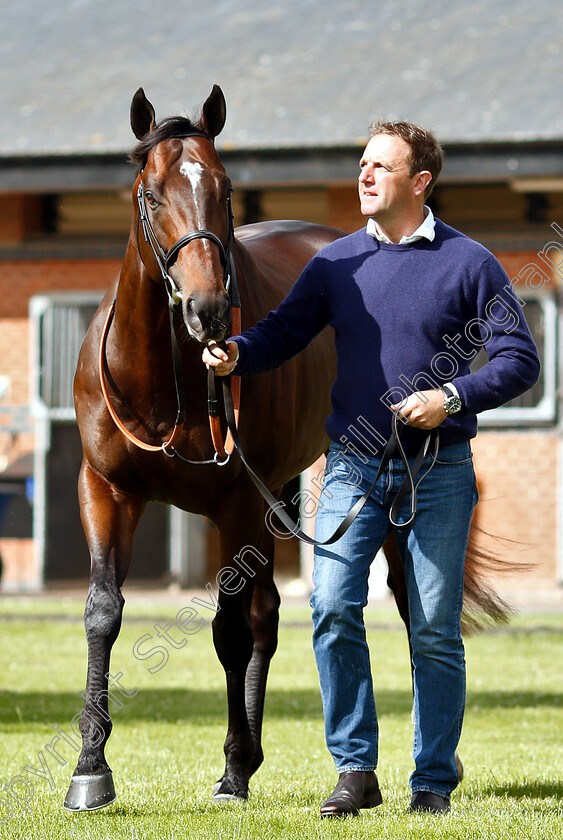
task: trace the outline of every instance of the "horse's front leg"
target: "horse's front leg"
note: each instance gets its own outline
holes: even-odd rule
[[[246,485],[223,500],[221,513],[215,520],[220,532],[222,570],[218,576],[219,589],[217,613],[213,621],[213,639],[217,654],[226,674],[228,710],[228,729],[224,747],[226,761],[224,774],[213,790],[214,800],[246,799],[248,795],[248,781],[253,771],[256,748],[255,735],[247,709],[246,683],[248,667],[253,655],[254,635],[250,617],[250,612],[255,583],[260,570],[268,561],[263,552],[264,514],[262,501],[254,489]]]
[[[246,705],[248,718],[254,743],[254,753],[250,769],[250,775],[257,771],[263,760],[262,739],[262,725],[267,679],[271,660],[277,648],[280,598],[273,578],[274,564],[274,536],[269,530],[265,528],[263,546],[263,554],[264,564],[259,563],[255,580],[251,609],[251,623],[253,631],[253,650],[246,676]]]
[[[79,480],[79,495],[82,521],[91,556],[90,584],[84,615],[84,621],[88,647],[88,666],[84,708],[80,718],[80,730],[82,737],[82,750],[64,804],[67,810],[77,811],[97,809],[114,801],[115,794],[111,772],[105,758],[104,749],[112,728],[108,705],[109,694],[108,683],[111,650],[120,630],[124,600],[121,593],[121,586],[129,568],[134,533],[144,506],[143,499],[121,493],[101,477],[85,461]]]

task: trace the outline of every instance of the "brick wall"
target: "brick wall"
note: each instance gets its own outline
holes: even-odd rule
[[[53,259],[33,261],[14,261],[0,263],[0,287],[2,291],[2,298],[0,302],[0,318],[25,318],[28,314],[28,304],[31,297],[38,294],[65,291],[71,292],[103,289],[107,288],[120,268],[121,261],[116,259],[98,259],[76,260]]]
[[[0,372],[11,377],[11,391],[9,403],[15,405],[28,404],[30,397],[30,362],[31,354],[28,316],[30,299],[36,295],[57,292],[75,292],[105,289],[109,286],[120,266],[120,261],[112,259],[97,260],[53,260],[21,262],[17,261],[0,263]]]
[[[523,568],[527,564],[533,564],[532,569],[509,575],[495,576],[495,582],[501,590],[527,592],[532,595],[553,587],[559,576],[558,563],[559,441],[555,431],[485,431],[481,430],[472,444],[476,474],[479,486],[478,526],[498,539],[483,537],[481,542],[484,547]]]

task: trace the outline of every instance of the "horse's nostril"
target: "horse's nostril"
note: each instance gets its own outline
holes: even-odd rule
[[[185,317],[191,324],[200,322],[200,311],[196,301],[193,296],[187,299],[185,306]]]
[[[229,301],[227,296],[221,296],[217,298],[193,293],[184,300],[183,310],[184,320],[189,333],[202,342],[210,339],[220,340],[224,338],[227,329],[229,310]]]

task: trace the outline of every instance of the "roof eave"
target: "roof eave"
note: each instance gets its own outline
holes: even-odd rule
[[[234,184],[242,188],[295,187],[315,187],[350,183],[356,180],[362,144],[357,145],[296,148],[241,149],[219,148],[222,160]],[[0,156],[0,192],[53,194],[77,191],[115,191],[130,187],[134,178],[134,167],[126,160],[126,152],[107,153],[22,156]],[[515,178],[557,178],[563,176],[563,139],[554,140],[456,143],[444,144],[445,160],[440,182],[476,182],[509,181]]]

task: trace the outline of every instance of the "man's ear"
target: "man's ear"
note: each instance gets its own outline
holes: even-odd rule
[[[414,191],[416,195],[424,194],[424,193],[432,180],[432,174],[427,170],[423,170],[417,173],[415,182],[414,187]]]

